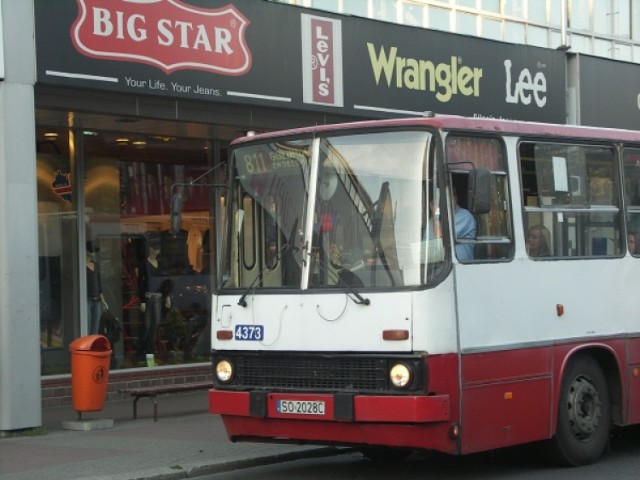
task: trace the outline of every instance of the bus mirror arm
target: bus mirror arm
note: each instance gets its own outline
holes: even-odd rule
[[[205,172],[193,180],[187,183],[181,182],[172,184],[170,190],[171,194],[170,213],[170,233],[175,235],[179,232],[182,218],[183,200],[183,187],[202,187],[227,188],[227,185],[223,184],[213,184],[209,183],[205,184],[201,184],[195,183],[222,166],[226,165],[226,162],[222,162],[210,168]],[[176,187],[180,187],[175,192]]]

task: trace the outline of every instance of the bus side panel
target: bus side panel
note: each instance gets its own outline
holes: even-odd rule
[[[552,398],[551,356],[549,350],[545,348],[516,350],[462,355],[462,439],[461,452],[465,454],[529,442],[549,438]]]
[[[627,424],[635,424],[640,423],[640,338],[633,338],[629,340],[628,350],[629,354],[626,378],[629,379],[629,390],[628,410]]]

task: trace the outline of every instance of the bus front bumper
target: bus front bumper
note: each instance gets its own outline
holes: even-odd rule
[[[422,423],[445,422],[449,420],[451,415],[449,395],[411,396],[332,394],[303,394],[224,391],[212,389],[209,393],[209,413],[225,416],[248,417],[267,419],[313,420],[325,421],[387,423]]]

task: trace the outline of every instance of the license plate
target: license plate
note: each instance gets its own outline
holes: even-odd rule
[[[234,330],[234,336],[235,340],[246,341],[260,341],[264,340],[264,325],[237,325]]]
[[[279,414],[306,415],[325,415],[325,401],[293,400],[280,399],[276,401],[276,409]]]

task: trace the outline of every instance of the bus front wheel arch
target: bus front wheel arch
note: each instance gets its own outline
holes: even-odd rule
[[[602,455],[607,448],[611,424],[611,406],[607,382],[602,368],[595,358],[582,352],[571,359],[564,373],[558,403],[558,408],[556,432],[551,441],[553,460],[563,465],[574,466],[584,465],[596,462]]]

